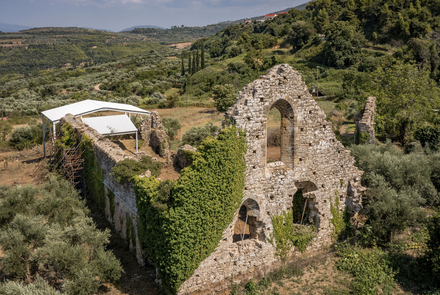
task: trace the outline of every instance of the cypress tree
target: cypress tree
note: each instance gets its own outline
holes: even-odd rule
[[[192,73],[192,67],[191,54],[189,54],[188,57],[188,69],[189,75],[192,75],[193,71]]]
[[[185,76],[185,72],[184,59],[183,55],[182,54],[181,61],[181,75],[184,76]]]
[[[202,40],[201,56],[201,69],[204,69],[205,67],[205,56],[204,47],[204,43]]]
[[[200,65],[199,60],[199,52],[197,48],[196,55],[196,72],[200,71],[199,70],[199,63]]]
[[[192,62],[193,60],[192,69],[192,73],[195,74],[196,72],[196,54],[194,50],[193,55]]]

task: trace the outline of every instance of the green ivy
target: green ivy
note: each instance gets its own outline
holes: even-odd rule
[[[135,189],[139,219],[140,237],[148,256],[153,261],[166,292],[175,293],[179,290],[181,284],[191,276],[200,263],[214,251],[222,237],[224,229],[232,222],[234,214],[239,207],[243,198],[244,180],[246,167],[244,157],[246,150],[245,133],[234,127],[230,127],[220,132],[217,138],[210,137],[204,140],[192,157],[192,164],[183,170],[179,179],[174,183],[165,185],[154,177],[133,178]]]
[[[271,216],[273,228],[273,231],[271,235],[268,240],[275,247],[276,255],[284,262],[293,245],[291,238],[293,231],[293,210],[289,210],[280,213],[282,214]]]
[[[84,160],[84,173],[87,193],[88,193],[98,206],[101,211],[104,212],[106,204],[105,201],[105,188],[102,176],[101,168],[99,162],[95,158],[95,153],[93,149],[93,142],[88,136],[84,134],[80,143],[80,148],[83,152],[82,156]],[[114,214],[114,208],[113,211]]]
[[[131,240],[132,246],[135,247],[136,247],[136,238],[135,231],[133,223],[132,218],[131,216],[127,216],[126,223],[126,238],[130,240]]]
[[[355,144],[360,144],[362,145],[368,143],[370,141],[370,137],[368,133],[361,130],[357,127],[356,126],[356,131]]]
[[[153,161],[151,157],[147,156],[142,156],[141,161],[137,161],[132,159],[125,159],[119,162],[114,166],[112,170],[112,174],[115,180],[121,183],[127,183],[133,176],[142,174],[148,170],[150,170],[152,176],[159,176],[161,173],[161,163]]]

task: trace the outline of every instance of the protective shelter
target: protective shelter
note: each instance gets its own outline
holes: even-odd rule
[[[146,115],[150,115],[150,112],[134,106],[127,104],[90,100],[85,100],[83,101],[48,110],[42,112],[43,138],[46,136],[45,132],[46,120],[52,122],[52,124],[49,123],[49,127],[53,135],[54,140],[56,137],[56,124],[60,122],[61,118],[70,113],[76,117],[81,117],[82,121],[99,132],[104,135],[119,135],[136,133],[136,152],[138,147],[137,134],[137,129],[130,120],[132,114]],[[125,115],[88,118],[83,118],[83,116],[102,111],[109,111],[125,113]],[[45,144],[43,140],[44,156],[46,155]],[[94,125],[89,125],[89,123]]]

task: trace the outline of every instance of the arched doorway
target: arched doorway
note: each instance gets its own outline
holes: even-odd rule
[[[234,226],[233,242],[239,242],[244,240],[253,239],[259,239],[259,222],[258,220],[260,212],[259,211],[259,205],[255,200],[251,199],[247,199],[242,205],[239,210],[238,218]]]

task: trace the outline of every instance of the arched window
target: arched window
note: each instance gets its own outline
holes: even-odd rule
[[[281,161],[281,114],[278,109],[274,107],[269,112],[267,119],[267,148],[266,159],[267,163]]]
[[[267,114],[267,130],[266,158],[266,162],[271,162],[282,161],[284,164],[293,168],[294,148],[294,123],[293,125],[294,116],[292,107],[285,99],[280,99],[273,104]]]

